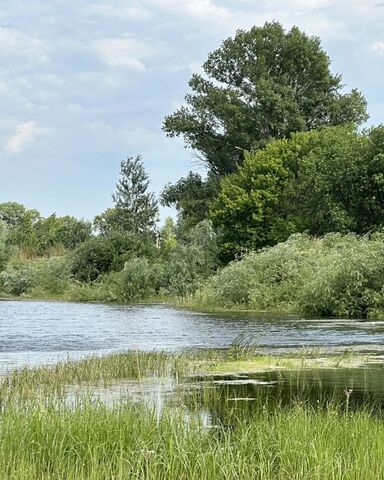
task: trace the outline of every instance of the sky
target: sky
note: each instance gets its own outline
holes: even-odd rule
[[[161,128],[164,117],[182,105],[192,73],[199,72],[208,54],[239,29],[247,29],[255,25],[261,26],[267,21],[279,20],[286,29],[296,25],[307,33],[321,37],[323,46],[332,60],[332,71],[342,74],[346,89],[358,88],[366,95],[370,117],[368,125],[384,124],[384,1],[373,0],[93,0],[0,0],[0,202],[17,201],[46,215],[54,213],[90,219],[113,204],[111,197],[117,180],[121,161],[128,156],[142,155],[145,167],[151,180],[151,190],[158,194],[167,182],[173,182],[191,170],[203,171],[192,152],[184,148],[182,139],[167,139]],[[162,209],[162,218],[171,212]]]

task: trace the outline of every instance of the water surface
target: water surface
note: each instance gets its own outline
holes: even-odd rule
[[[226,348],[240,335],[244,334],[261,348],[277,352],[295,349],[319,347],[331,350],[341,350],[352,347],[357,351],[384,351],[384,323],[355,321],[338,319],[326,320],[306,319],[292,315],[277,315],[262,313],[244,313],[210,314],[193,312],[162,305],[122,305],[29,301],[0,301],[0,373],[15,367],[56,361],[67,357],[76,358],[91,354],[103,354],[127,350],[157,350],[180,351],[187,348]]]

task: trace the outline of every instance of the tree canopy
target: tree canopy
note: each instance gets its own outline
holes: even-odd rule
[[[59,217],[54,213],[47,217],[43,217],[36,209],[27,209],[24,205],[14,202],[0,203],[0,221],[4,224],[7,231],[7,243],[14,246],[26,249],[32,254],[36,254],[40,255],[46,253],[49,248],[59,245],[68,249],[72,249],[90,237],[92,232],[92,226],[90,222],[70,216]]]
[[[189,83],[191,90],[185,97],[186,105],[165,118],[163,129],[170,137],[183,136],[187,147],[193,148],[211,172],[223,175],[234,172],[244,158],[244,150],[255,150],[265,146],[270,140],[289,137],[292,132],[305,131],[327,125],[347,124],[353,122],[359,124],[367,119],[366,102],[361,93],[355,89],[343,94],[341,76],[330,72],[330,59],[321,47],[319,38],[306,35],[296,27],[286,32],[278,22],[272,22],[260,27],[254,27],[248,31],[239,30],[233,38],[226,39],[218,49],[210,53],[203,67],[205,75],[194,74]]]
[[[307,231],[314,235],[322,235],[330,231],[364,233],[381,228],[384,222],[384,127],[379,127],[360,133],[352,126],[338,126],[294,134],[292,139],[274,141],[262,150],[247,154],[244,163],[237,172],[224,178],[221,184],[221,189],[211,209],[211,216],[215,225],[222,233],[222,252],[230,257],[245,249],[255,249],[286,240],[291,233]]]
[[[179,180],[174,184],[170,184],[166,185],[161,194],[161,205],[170,207],[174,206],[180,215],[178,224],[180,233],[187,232],[200,222],[207,218],[209,211],[210,204],[212,199],[218,191],[218,179],[210,176],[206,181],[198,173],[190,172],[187,176]]]

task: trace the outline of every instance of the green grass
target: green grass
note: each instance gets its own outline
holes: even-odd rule
[[[27,411],[17,406],[8,407],[0,416],[0,467],[3,479],[124,479],[128,478],[147,479],[300,479],[365,480],[381,478],[384,458],[384,424],[381,418],[371,416],[367,411],[344,414],[335,406],[330,406],[326,411],[310,409],[298,406],[290,409],[279,408],[272,412],[256,408],[254,415],[238,420],[230,429],[227,425],[207,429],[197,417],[190,417],[188,422],[183,408],[165,409],[160,417],[148,407],[127,404],[109,408],[104,405],[81,401],[74,409],[59,404],[45,405],[30,405]]]
[[[0,397],[17,396],[21,394],[25,396],[33,396],[37,389],[42,390],[46,393],[60,393],[69,385],[85,384],[102,385],[109,384],[114,381],[127,379],[139,381],[147,376],[178,376],[188,369],[187,355],[151,351],[153,352],[130,352],[105,356],[90,356],[80,360],[65,360],[53,365],[30,368],[26,367],[12,372],[4,377],[0,383]]]
[[[345,396],[322,399],[319,391],[319,402],[315,408],[302,396],[286,407],[277,400],[272,407],[263,395],[248,403],[244,411],[226,397],[225,389],[217,391],[207,386],[192,395],[182,392],[161,410],[144,404],[135,404],[126,400],[108,405],[94,399],[88,394],[76,394],[71,402],[62,394],[67,386],[78,384],[108,384],[121,379],[141,380],[148,376],[175,376],[218,368],[222,365],[245,366],[249,361],[266,367],[275,361],[271,357],[256,355],[254,349],[238,341],[227,351],[214,350],[176,354],[161,352],[134,352],[104,357],[90,357],[80,361],[66,361],[56,365],[16,371],[4,378],[0,390],[0,479],[54,480],[157,479],[252,479],[275,480],[291,479],[370,480],[381,478],[384,459],[384,421],[379,409],[371,410],[369,405],[348,411]],[[297,361],[315,362],[316,357],[314,352],[302,352]],[[350,360],[345,355],[330,360],[335,363]],[[279,359],[287,369],[295,359]],[[207,428],[207,414],[212,425]]]
[[[366,355],[359,355],[349,351],[335,355],[322,355],[321,351],[317,349],[310,350],[306,349],[298,352],[293,356],[277,356],[258,353],[256,347],[249,345],[240,338],[227,349],[208,349],[179,353],[173,353],[162,351],[134,351],[103,356],[92,355],[80,360],[74,360],[68,359],[55,364],[31,368],[27,367],[12,371],[0,381],[0,397],[21,394],[26,395],[33,394],[38,389],[42,389],[46,392],[60,392],[68,386],[80,384],[107,385],[120,380],[135,380],[140,381],[148,377],[172,377],[176,378],[195,373],[217,373],[258,372],[278,369],[325,368],[354,368],[369,363],[370,357]]]

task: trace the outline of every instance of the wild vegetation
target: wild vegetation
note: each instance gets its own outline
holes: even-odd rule
[[[94,357],[77,362],[68,361],[58,365],[14,372],[2,379],[0,390],[2,409],[0,428],[0,468],[4,479],[85,479],[90,480],[134,478],[242,479],[249,478],[268,480],[292,478],[303,479],[380,479],[383,458],[384,424],[378,405],[367,403],[352,409],[347,396],[323,399],[320,392],[314,403],[308,403],[306,396],[291,397],[289,404],[267,401],[265,395],[253,398],[241,408],[229,398],[222,398],[220,391],[204,385],[188,394],[184,391],[161,407],[127,399],[113,403],[105,403],[86,392],[67,395],[75,385],[107,385],[114,380],[131,379],[139,382],[149,375],[177,375],[195,368],[191,361],[215,359],[221,361],[233,360],[231,349],[227,356],[221,352],[201,352],[194,357],[156,353],[132,353],[101,358]],[[239,358],[244,359],[250,354],[243,351]]]
[[[309,315],[353,317],[382,317],[384,306],[384,290],[383,285],[384,263],[380,260],[384,253],[384,238],[382,232],[369,236],[345,235],[332,233],[316,239],[304,234],[293,235],[287,241],[265,249],[247,254],[239,261],[234,261],[209,278],[195,293],[191,302],[206,308],[220,306],[227,308],[243,308],[259,310],[268,310],[302,312]]]
[[[168,136],[182,136],[208,169],[206,179],[194,172],[165,188],[159,200],[149,191],[149,181],[141,156],[129,157],[122,162],[112,206],[96,216],[93,222],[53,214],[45,218],[36,211],[14,202],[0,203],[0,291],[2,295],[79,300],[132,302],[150,299],[157,301],[168,299],[191,306],[291,310],[313,315],[381,317],[383,313],[383,266],[384,172],[384,128],[379,126],[364,130],[358,127],[368,118],[364,96],[354,88],[348,93],[342,89],[342,78],[330,72],[330,60],[317,38],[308,36],[295,27],[286,32],[279,23],[274,22],[246,31],[239,31],[209,55],[203,67],[204,75],[193,74],[185,105],[166,118],[163,127]],[[175,207],[178,213],[177,222],[170,218],[159,228],[159,203]]]

